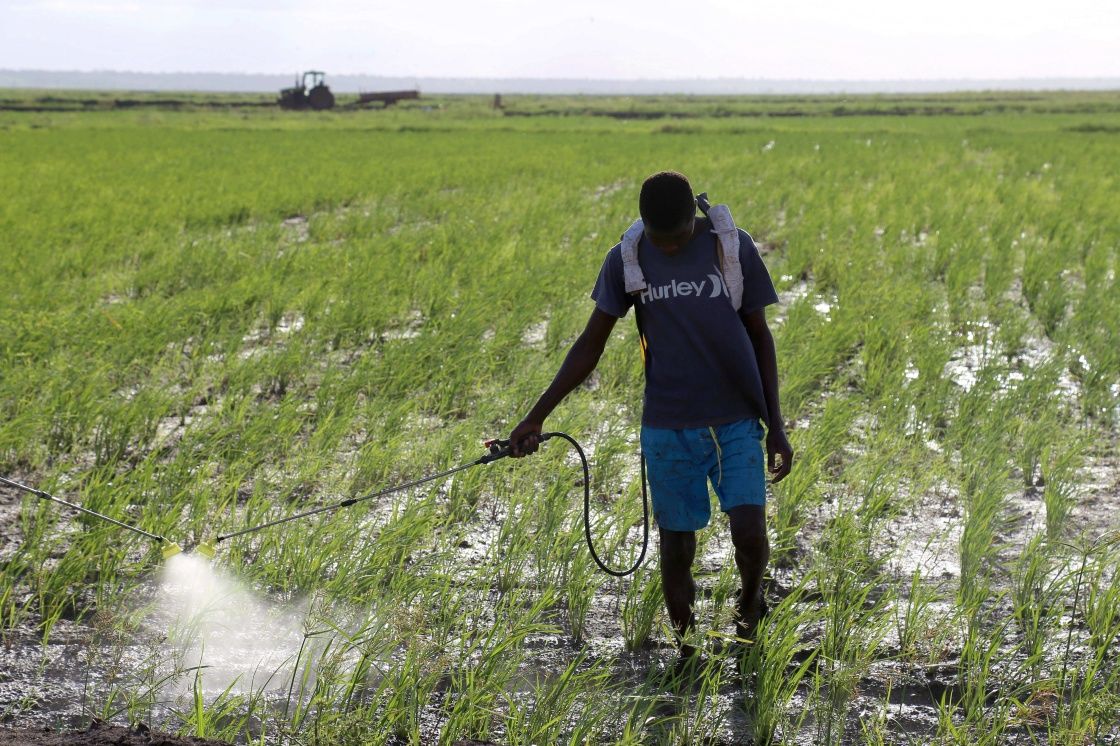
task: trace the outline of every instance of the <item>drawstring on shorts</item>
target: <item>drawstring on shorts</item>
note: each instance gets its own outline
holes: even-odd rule
[[[719,472],[717,481],[717,485],[722,484],[722,449],[719,443],[717,435],[713,427],[709,426],[708,428],[712,438],[713,444],[716,450],[717,461]]]

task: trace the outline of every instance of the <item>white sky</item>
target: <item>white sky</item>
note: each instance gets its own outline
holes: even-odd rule
[[[0,68],[19,69],[286,73],[313,67],[331,72],[414,77],[669,78],[890,79],[1120,77],[1120,0],[937,0],[918,3],[907,0],[673,0],[522,0],[367,0],[0,0]]]

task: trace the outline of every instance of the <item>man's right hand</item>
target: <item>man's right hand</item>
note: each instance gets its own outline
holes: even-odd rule
[[[536,452],[541,441],[542,423],[526,419],[519,423],[511,432],[509,437],[510,445],[510,455],[514,458],[520,458]]]

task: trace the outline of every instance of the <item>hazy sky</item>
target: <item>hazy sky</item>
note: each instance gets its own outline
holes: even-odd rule
[[[1043,3],[1026,0],[805,0],[757,2],[750,0],[555,0],[551,2],[504,0],[393,0],[0,0],[0,69],[178,71],[287,73],[314,67],[330,72],[423,77],[673,78],[719,77],[849,79],[1120,77],[1120,0],[1065,0]]]

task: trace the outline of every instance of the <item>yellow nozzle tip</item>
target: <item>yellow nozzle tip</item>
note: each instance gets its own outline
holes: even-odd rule
[[[202,542],[196,546],[194,552],[209,559],[213,559],[216,553],[216,548],[209,542]]]
[[[181,548],[176,542],[165,541],[162,547],[162,556],[165,560],[182,552]]]

